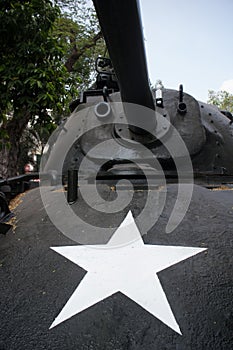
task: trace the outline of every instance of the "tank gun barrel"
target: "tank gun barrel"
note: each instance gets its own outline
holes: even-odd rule
[[[137,0],[93,0],[103,35],[105,39],[108,50],[119,84],[121,94],[122,102],[137,104],[153,109],[155,109],[154,103],[151,91],[149,86],[149,82],[144,44],[139,4]],[[130,125],[134,125],[135,121],[138,125],[145,126],[150,130],[155,128],[156,122],[155,118],[151,119],[141,117],[143,120],[135,120],[135,116],[129,113],[125,110],[127,119]],[[139,130],[136,128],[131,128],[135,133]]]

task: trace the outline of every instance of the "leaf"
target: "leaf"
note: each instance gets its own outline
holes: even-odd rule
[[[41,81],[37,81],[37,86],[40,88],[42,88],[42,84]]]

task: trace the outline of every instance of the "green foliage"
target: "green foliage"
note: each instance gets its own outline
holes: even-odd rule
[[[85,28],[85,32],[91,34],[94,32],[98,32],[99,30],[99,25],[94,8],[91,0],[55,0],[56,5],[59,7],[64,17],[69,18],[74,22],[78,23],[81,26]]]
[[[53,109],[53,115],[66,110],[71,97],[75,98],[80,90],[87,87],[93,79],[94,61],[97,56],[103,53],[105,46],[103,42],[93,41],[99,29],[97,20],[93,9],[87,5],[88,1],[57,1],[64,13],[61,15],[58,7],[53,7],[51,1],[42,0],[4,0],[0,6],[0,45],[1,49],[0,66],[1,79],[0,84],[1,101],[0,106],[1,113],[0,120],[4,120],[9,111],[20,111],[25,105],[33,118],[37,115],[42,119],[49,119],[47,108]],[[78,51],[69,74],[65,68],[65,64],[74,48]]]
[[[13,112],[14,118],[17,114],[21,115],[23,110],[30,114],[30,119],[33,122],[36,115],[45,120],[49,118],[47,111],[48,108],[56,108],[60,113],[64,105],[64,100],[66,92],[64,88],[67,73],[63,64],[62,59],[64,52],[64,47],[56,39],[53,34],[53,29],[54,23],[59,14],[58,8],[52,6],[51,2],[46,0],[42,0],[20,1],[12,0],[1,2],[0,9],[0,44],[1,48],[0,67],[1,78],[0,85],[1,100],[0,105],[2,119],[6,118],[6,114]]]
[[[103,54],[105,47],[93,7],[89,6],[89,0],[59,0],[55,1],[41,0],[1,0],[0,5],[0,45],[1,49],[0,62],[0,92],[1,96],[0,105],[0,149],[11,149],[8,163],[12,167],[16,166],[14,162],[19,156],[20,151],[19,146],[20,139],[29,140],[24,133],[26,128],[36,132],[42,145],[46,142],[50,134],[62,117],[70,112],[68,108],[70,101],[77,97],[81,89],[87,88],[93,80],[94,62],[97,56]],[[0,177],[5,175],[0,166]]]
[[[213,90],[209,90],[208,99],[208,103],[212,104],[216,106],[221,110],[225,110],[230,112],[233,113],[233,95],[228,92],[224,91],[222,91],[214,92]]]
[[[62,15],[57,21],[55,30],[55,34],[64,45],[66,48],[66,53],[64,57],[65,65],[70,74],[69,80],[67,83],[68,89],[72,92],[73,96],[77,95],[77,87],[79,91],[88,88],[93,81],[93,77],[95,69],[95,61],[97,57],[105,54],[106,50],[106,46],[100,31],[99,24],[94,9],[90,4],[90,1],[84,0],[73,1],[65,0],[63,1],[57,1],[62,11]]]

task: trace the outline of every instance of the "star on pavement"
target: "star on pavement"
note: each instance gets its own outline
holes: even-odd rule
[[[64,307],[51,325],[50,329],[117,292],[120,292],[127,296],[176,332],[181,334],[181,332],[159,280],[157,273],[177,263],[206,250],[206,248],[154,245],[144,244],[131,212],[129,212],[124,220],[106,245],[86,245],[55,247],[50,248],[55,251],[87,271],[84,277]]]

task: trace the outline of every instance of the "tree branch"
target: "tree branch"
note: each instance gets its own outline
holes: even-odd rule
[[[103,37],[101,32],[99,32],[92,38],[91,42],[88,43],[83,46],[82,48],[78,49],[75,43],[74,45],[71,54],[67,60],[65,64],[65,66],[69,72],[73,71],[74,64],[77,62],[80,57],[84,54],[86,50],[95,46],[98,40],[102,38]]]

